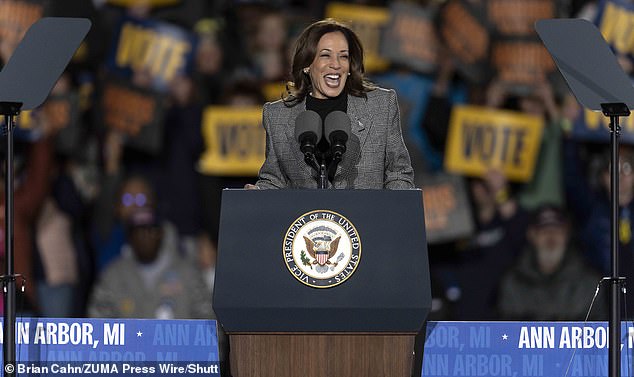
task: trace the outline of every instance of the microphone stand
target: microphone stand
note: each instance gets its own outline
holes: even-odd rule
[[[317,171],[320,169],[316,159],[314,153],[310,152],[305,152],[304,155],[304,160],[309,166]]]
[[[338,164],[342,161],[343,157],[344,156],[340,153],[335,153],[328,169],[328,179],[333,180],[335,175]]]
[[[311,151],[306,151],[304,154],[304,161],[312,168],[319,173],[318,184],[318,189],[327,189],[328,183],[327,169],[323,157],[321,163],[318,163],[315,154]]]
[[[319,175],[318,188],[321,189],[327,189],[328,185],[328,178],[327,169],[324,160],[326,159],[322,158],[322,161],[319,166]]]

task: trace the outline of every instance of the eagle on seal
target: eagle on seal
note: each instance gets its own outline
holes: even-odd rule
[[[337,263],[330,262],[330,259],[335,256],[337,251],[339,242],[341,237],[340,236],[329,242],[325,241],[316,241],[316,242],[305,236],[304,235],[304,239],[306,244],[307,250],[310,256],[315,259],[312,263],[313,265],[318,264],[319,266],[332,265],[336,267]]]

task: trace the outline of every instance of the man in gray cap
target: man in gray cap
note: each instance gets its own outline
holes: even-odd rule
[[[571,246],[569,223],[564,211],[557,206],[545,205],[538,208],[534,213],[527,231],[528,244],[513,267],[505,274],[501,282],[498,306],[502,319],[525,320],[584,320],[601,277],[596,271],[587,266],[575,248]],[[593,305],[591,318],[596,319],[602,318],[606,312],[603,297]]]

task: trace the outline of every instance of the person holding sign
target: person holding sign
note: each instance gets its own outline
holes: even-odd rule
[[[329,177],[328,187],[339,189],[413,189],[413,172],[409,155],[403,140],[396,92],[375,86],[364,79],[363,48],[356,34],[348,27],[330,18],[310,24],[297,39],[291,70],[292,82],[288,83],[289,94],[283,99],[263,105],[263,123],[266,133],[266,158],[259,172],[259,178],[255,185],[247,185],[246,188],[318,188],[317,173],[304,161],[304,156],[294,135],[296,125],[303,126],[301,117],[296,121],[307,109],[318,113],[315,130],[324,129],[327,115],[336,111],[344,112],[351,123],[344,146],[345,151],[341,161]],[[325,134],[315,142],[314,149],[321,163],[329,165],[333,158],[331,144],[337,144]]]

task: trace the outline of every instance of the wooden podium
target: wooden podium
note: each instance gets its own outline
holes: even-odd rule
[[[363,376],[410,377],[414,368],[414,338],[422,327],[430,308],[431,298],[421,190],[390,191],[386,190],[224,190],[222,201],[219,247],[214,295],[214,309],[229,339],[230,370],[233,377],[358,377]],[[329,259],[324,265],[317,256],[330,242]],[[336,265],[344,269],[337,274]]]
[[[320,333],[316,334],[280,333],[256,333],[252,334],[235,334],[230,336],[231,348],[231,371],[233,376],[289,377],[293,376],[312,377],[357,377],[361,376],[410,377],[413,364],[414,335],[396,334]]]

